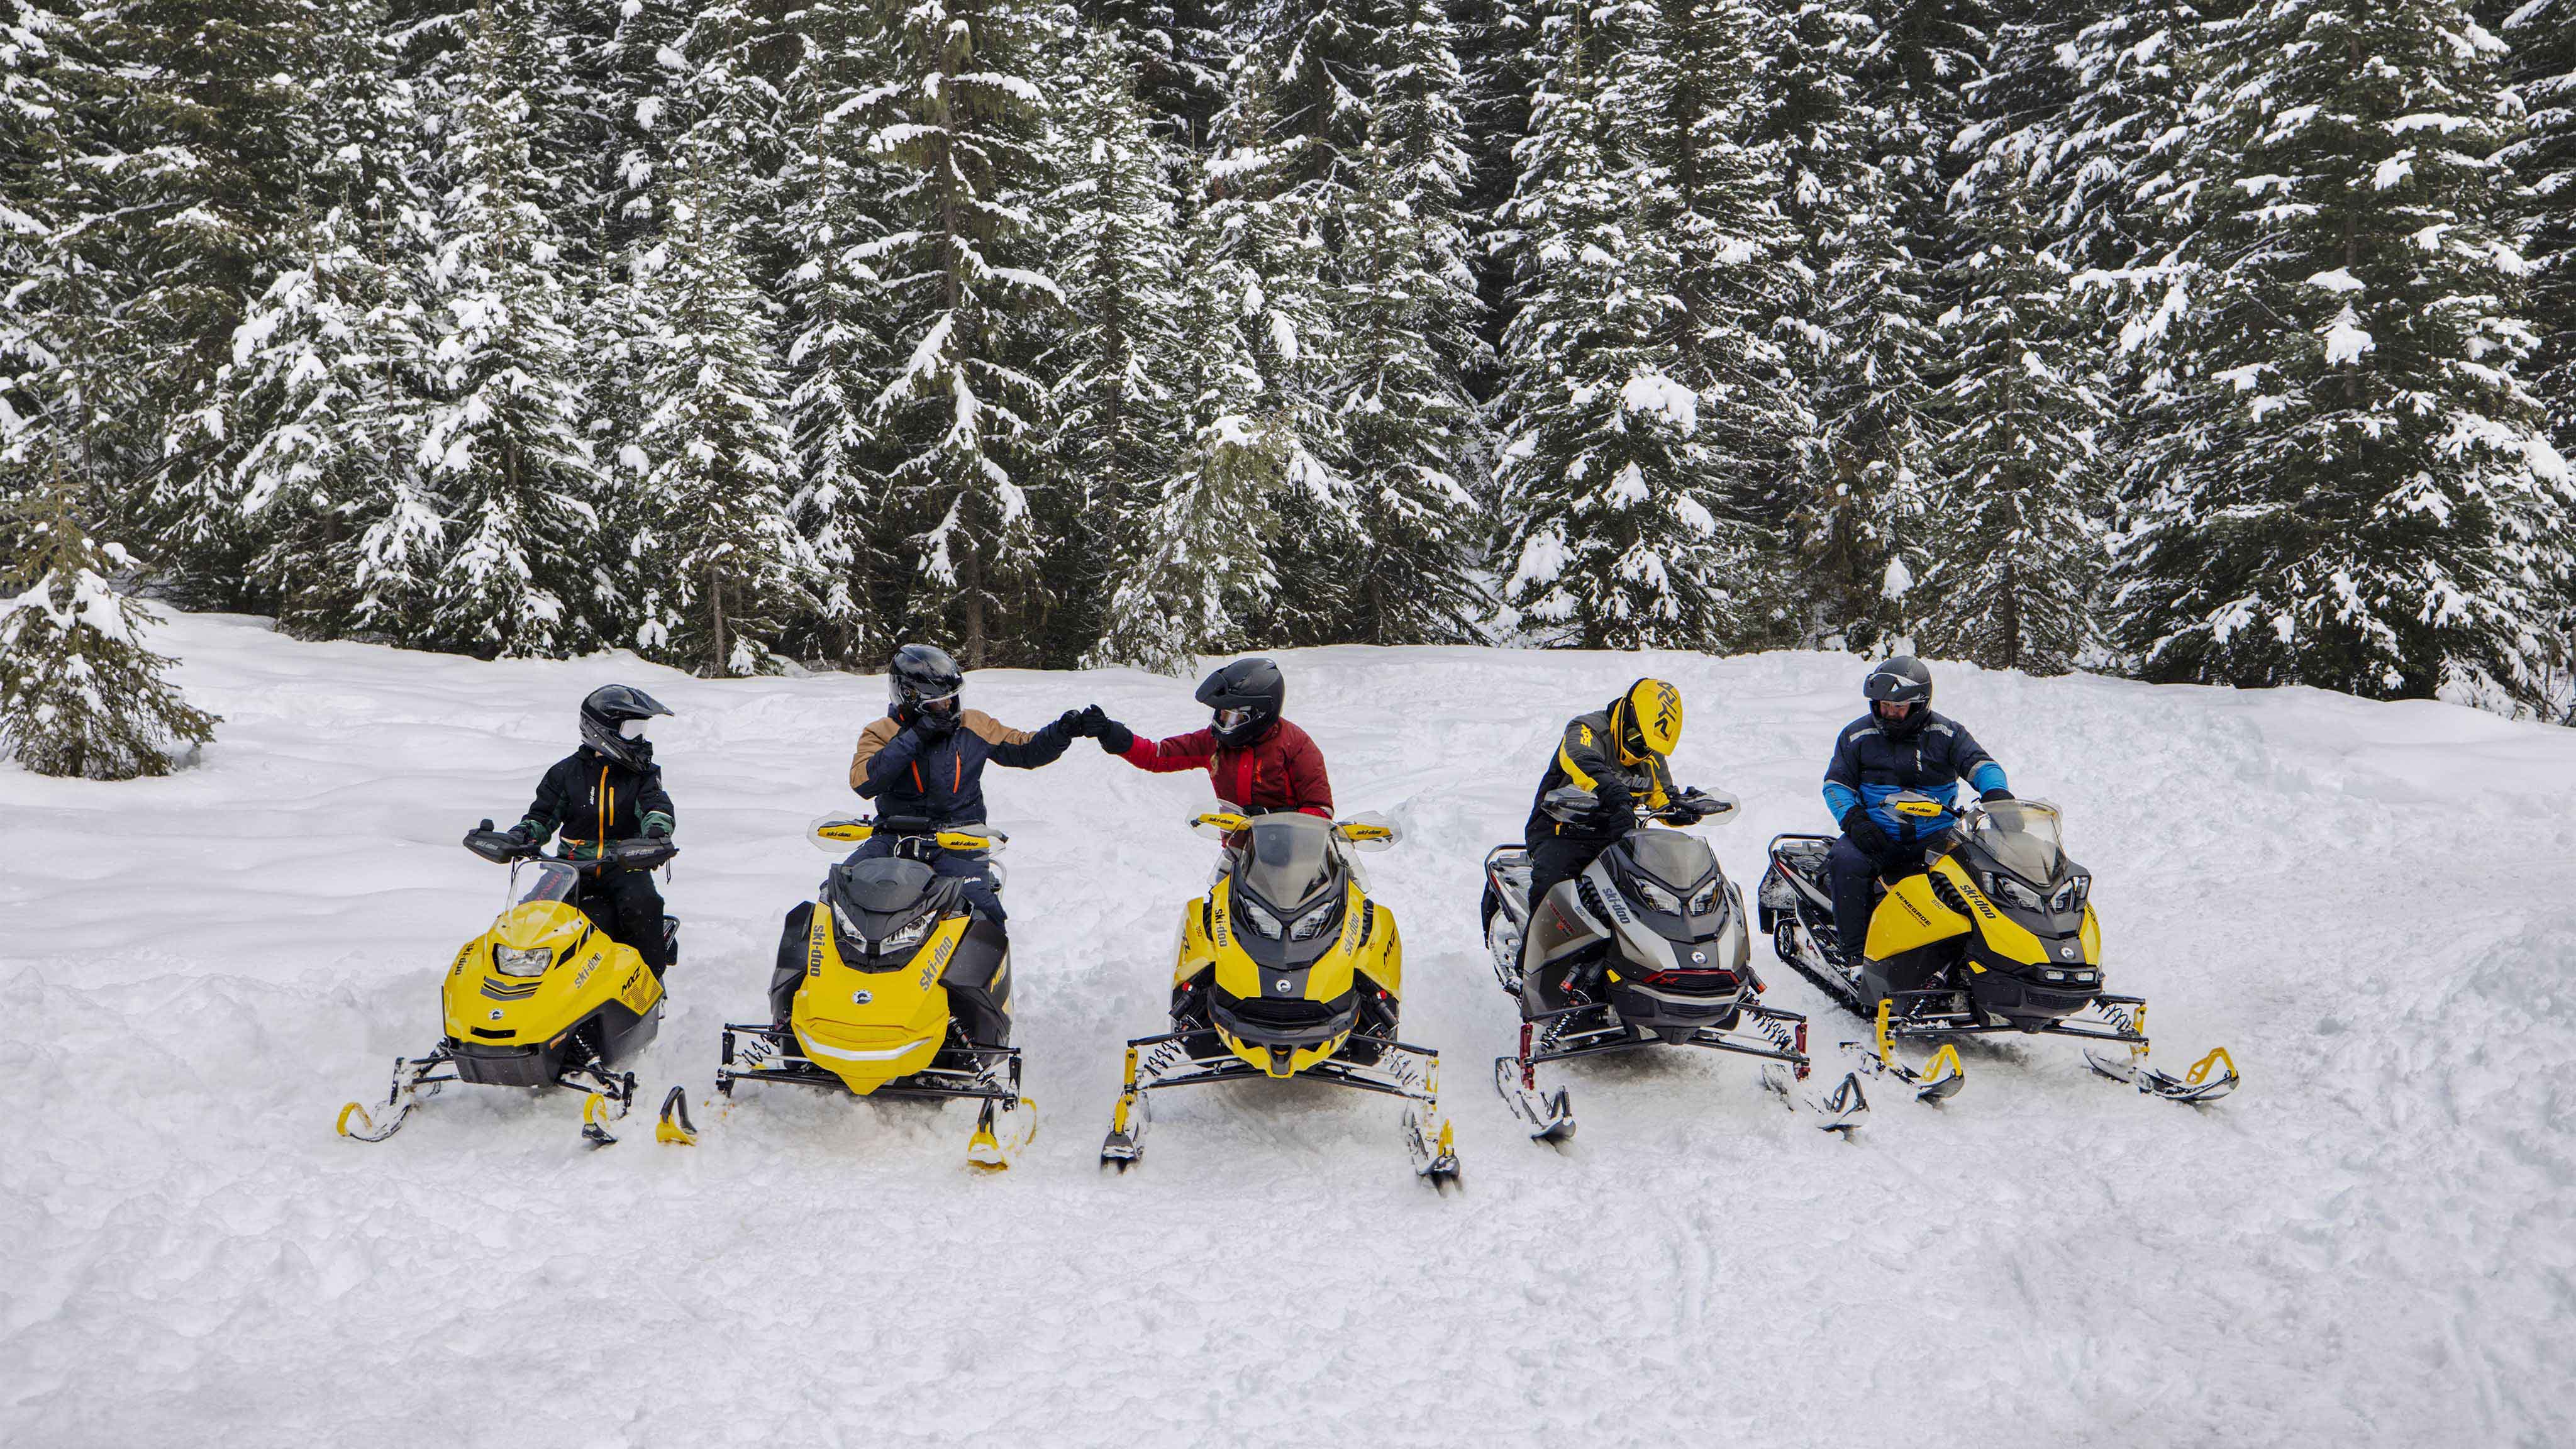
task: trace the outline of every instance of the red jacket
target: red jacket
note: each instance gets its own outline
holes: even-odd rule
[[[1130,764],[1150,772],[1167,773],[1206,768],[1220,800],[1232,809],[1256,813],[1291,810],[1332,818],[1333,802],[1323,757],[1310,736],[1292,722],[1283,720],[1247,749],[1220,745],[1211,728],[1157,741],[1138,736],[1123,756]]]

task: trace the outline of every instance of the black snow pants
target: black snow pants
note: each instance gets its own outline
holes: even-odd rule
[[[669,967],[664,929],[665,905],[649,870],[615,869],[587,873],[576,904],[593,923],[613,939],[636,950],[658,979]]]

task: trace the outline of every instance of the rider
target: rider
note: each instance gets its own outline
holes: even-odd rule
[[[946,651],[917,642],[897,649],[889,668],[889,713],[862,731],[849,771],[850,785],[861,797],[875,801],[878,829],[852,858],[891,856],[904,836],[931,836],[942,830],[981,828],[986,818],[980,777],[986,762],[1033,770],[1058,760],[1072,738],[1092,732],[1084,711],[1069,711],[1034,732],[1010,729],[982,712],[961,707],[962,673]],[[987,867],[979,857],[932,848],[926,857],[940,875],[962,879],[965,898],[975,910],[996,923],[1007,919]]]
[[[645,734],[647,719],[673,712],[644,692],[625,685],[607,685],[586,696],[579,710],[580,747],[547,770],[524,817],[508,834],[524,844],[541,845],[561,827],[564,859],[597,860],[606,844],[638,838],[669,838],[675,829],[674,808]],[[621,867],[585,872],[577,904],[612,939],[634,949],[658,978],[668,968],[663,903],[648,869]]]
[[[980,711],[962,708],[963,674],[951,656],[932,645],[913,643],[900,646],[889,665],[889,713],[863,729],[849,769],[849,783],[861,797],[875,802],[876,830],[847,859],[852,861],[890,857],[906,844],[941,877],[955,878],[972,913],[996,931],[1007,918],[988,864],[981,853],[953,852],[934,843],[940,830],[981,830],[986,819],[980,776],[987,761],[1027,770],[1058,760],[1073,737],[1091,733],[1085,712],[1069,711],[1033,732],[1011,729]],[[785,1027],[804,968],[803,945],[811,926],[812,901],[791,909],[784,924],[771,986],[772,1015]]]
[[[1667,757],[1677,744],[1685,715],[1679,690],[1667,681],[1640,678],[1606,708],[1577,716],[1567,723],[1556,751],[1540,781],[1523,836],[1531,867],[1529,909],[1533,915],[1552,887],[1579,874],[1609,845],[1635,828],[1637,803],[1658,810],[1686,806],[1696,820],[1724,807],[1699,789],[1676,790]],[[1590,813],[1572,821],[1558,819],[1545,808],[1549,793],[1570,785],[1593,793],[1596,804]]]
[[[1220,802],[1229,810],[1250,814],[1293,811],[1332,818],[1333,799],[1323,757],[1309,734],[1283,717],[1285,677],[1273,660],[1257,658],[1232,662],[1209,675],[1194,696],[1214,712],[1210,727],[1162,740],[1144,739],[1093,707],[1083,713],[1085,729],[1099,739],[1103,749],[1148,772],[1162,773],[1207,769]]]
[[[1933,686],[1927,666],[1911,656],[1899,656],[1873,666],[1863,685],[1870,712],[1843,729],[1824,777],[1822,795],[1844,831],[1829,853],[1837,937],[1845,963],[1861,960],[1873,909],[1872,881],[1880,875],[1897,879],[1921,870],[1927,853],[1938,853],[1959,821],[1955,809],[1958,782],[1965,778],[1987,802],[2011,799],[2004,770],[1961,725],[1931,710]],[[1907,790],[1933,797],[1943,808],[1939,815],[1918,820],[1886,808],[1889,798]]]

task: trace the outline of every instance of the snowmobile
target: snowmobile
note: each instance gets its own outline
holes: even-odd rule
[[[1853,953],[1836,936],[1827,859],[1830,837],[1782,834],[1769,843],[1770,866],[1758,891],[1760,921],[1780,958],[1873,1027],[1872,1043],[1851,1045],[1875,1072],[1895,1076],[1925,1100],[1942,1101],[1965,1083],[1952,1038],[2009,1033],[2070,1037],[2119,1049],[2085,1048],[2092,1070],[2166,1100],[2201,1104],[2232,1093],[2240,1079],[2225,1048],[2213,1049],[2179,1078],[2149,1065],[2144,999],[2107,993],[2098,922],[2089,902],[2092,875],[2063,854],[2061,812],[2041,800],[1968,803],[1948,844],[1917,873],[1880,885],[1864,949]],[[1898,815],[1935,819],[1944,807],[1930,796],[1907,791],[1890,800]],[[1941,1045],[1921,1069],[1898,1055],[1900,1043],[1929,1040]]]
[[[1035,1133],[1034,1102],[1021,1091],[1021,1056],[1010,1039],[1012,992],[1008,940],[1001,925],[972,914],[955,879],[938,876],[926,857],[935,848],[988,855],[1004,847],[1006,835],[985,829],[915,833],[923,823],[833,817],[814,824],[810,838],[834,854],[871,839],[880,828],[906,827],[893,856],[845,860],[830,870],[805,913],[804,972],[788,1002],[772,1002],[788,1024],[725,1024],[715,1090],[729,1101],[741,1082],[784,1083],[844,1091],[860,1097],[976,1101],[981,1105],[968,1150],[969,1163],[986,1169],[1004,1169]],[[685,1096],[674,1091],[679,1114],[665,1113],[674,1140],[685,1140]]]
[[[608,1124],[626,1115],[634,1098],[635,1076],[615,1070],[655,1039],[663,1011],[663,984],[633,948],[615,941],[576,903],[583,875],[604,869],[657,867],[675,856],[678,848],[662,837],[609,843],[597,860],[542,858],[540,846],[492,828],[487,818],[462,843],[481,858],[511,867],[506,906],[486,931],[459,948],[442,987],[445,1035],[429,1055],[397,1059],[388,1098],[373,1109],[352,1101],[340,1111],[336,1130],[344,1137],[375,1143],[394,1135],[421,1101],[449,1082],[539,1088],[558,1084],[585,1089],[582,1133],[594,1146],[614,1143]],[[677,960],[677,920],[664,917],[666,960]]]
[[[1223,812],[1198,815],[1193,828],[1226,844],[1226,858],[1208,893],[1186,906],[1173,976],[1169,1032],[1132,1040],[1126,1046],[1123,1086],[1101,1157],[1121,1170],[1141,1159],[1153,1092],[1199,1083],[1298,1078],[1406,1098],[1402,1129],[1417,1174],[1442,1186],[1459,1172],[1451,1125],[1438,1111],[1438,1052],[1398,1040],[1402,953],[1394,916],[1370,898],[1350,851],[1387,849],[1399,838],[1393,826],[1364,817],[1339,823],[1303,813],[1243,814]]]
[[[1806,1017],[1758,1001],[1766,986],[1752,967],[1741,896],[1705,841],[1677,827],[1734,817],[1736,800],[1705,795],[1688,805],[1638,806],[1635,828],[1607,846],[1582,873],[1551,888],[1533,934],[1527,927],[1530,858],[1520,845],[1497,846],[1485,857],[1484,930],[1497,981],[1522,1009],[1519,1052],[1495,1060],[1495,1086],[1536,1141],[1558,1142],[1576,1130],[1567,1088],[1540,1092],[1536,1068],[1553,1062],[1661,1045],[1686,1045],[1760,1058],[1764,1085],[1793,1106],[1792,1088],[1810,1075]],[[1826,1130],[1849,1133],[1868,1108],[1856,1076],[1850,1074],[1830,1098],[1809,1098]],[[1550,793],[1542,807],[1561,820],[1585,821],[1599,808],[1593,792],[1571,784]]]

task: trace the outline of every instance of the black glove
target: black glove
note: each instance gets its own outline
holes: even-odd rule
[[[642,826],[642,835],[648,839],[668,839],[672,833],[672,822],[654,813],[645,819]]]
[[[1634,827],[1635,795],[1625,783],[1605,780],[1597,785],[1594,793],[1597,802],[1596,813],[1604,823],[1624,830]]]
[[[523,820],[509,829],[506,834],[514,843],[522,846],[533,844],[535,837],[534,827],[527,821]]]
[[[1054,725],[1058,732],[1070,738],[1084,737],[1090,733],[1089,722],[1084,711],[1068,710],[1060,714]]]
[[[1895,848],[1895,843],[1869,813],[1865,806],[1856,806],[1841,819],[1840,824],[1845,835],[1857,847],[1875,860],[1891,854]]]
[[[1981,802],[1992,803],[2000,801],[2008,801],[2016,799],[2009,790],[2001,787],[1984,790],[1980,796]]]
[[[1084,712],[1089,718],[1089,733],[1100,742],[1105,752],[1124,755],[1135,743],[1135,735],[1128,727],[1109,717],[1095,704]]]

